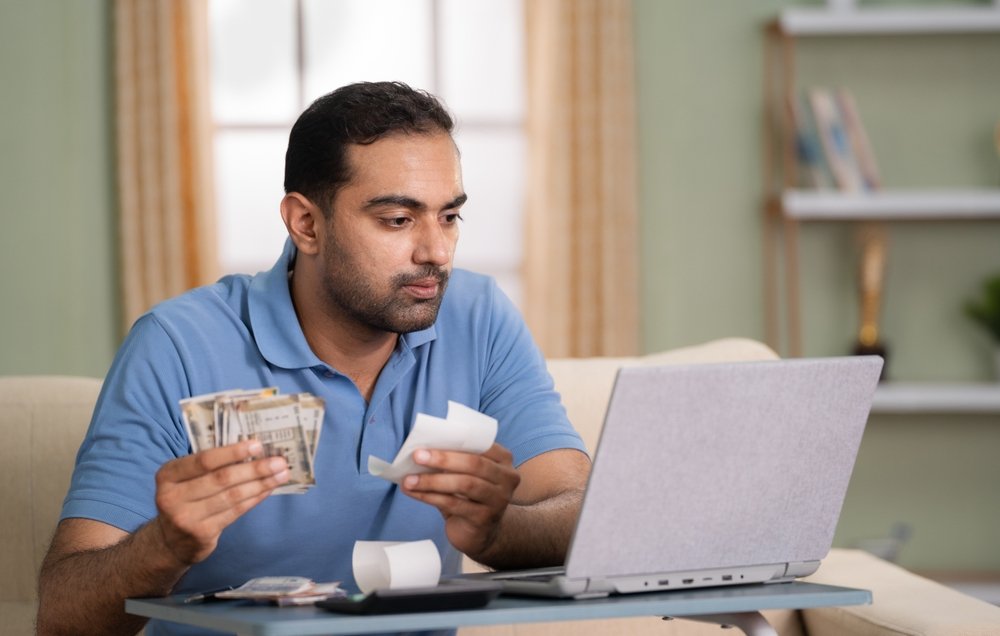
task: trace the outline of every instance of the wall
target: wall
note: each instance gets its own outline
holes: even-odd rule
[[[653,351],[730,335],[763,338],[763,266],[761,249],[763,24],[792,2],[733,3],[722,0],[635,0],[636,17],[642,235],[644,350]],[[1000,186],[1000,160],[991,147],[992,128],[1000,117],[1000,35],[890,38],[849,38],[804,42],[798,47],[800,82],[851,86],[870,131],[887,186]],[[1000,460],[1000,415],[954,417],[942,414],[916,417],[872,416],[838,530],[837,545],[850,545],[863,538],[883,536],[897,520],[912,524],[914,535],[899,557],[904,565],[924,570],[1000,570],[995,538],[1000,535]],[[1000,272],[1000,222],[958,224],[918,223],[895,225],[890,229],[890,260],[882,328],[890,346],[890,370],[894,380],[983,381],[991,376],[991,350],[986,336],[963,316],[959,307],[988,273]],[[803,226],[801,233],[804,353],[810,356],[847,354],[857,329],[853,233],[849,226],[829,223]]]
[[[104,376],[118,341],[115,262],[108,12],[105,1],[67,2],[59,0],[3,0],[0,4],[0,130],[0,216],[3,220],[0,252],[0,374],[58,373]]]

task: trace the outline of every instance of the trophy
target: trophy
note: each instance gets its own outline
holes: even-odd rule
[[[880,338],[878,325],[880,313],[887,252],[887,240],[885,228],[881,225],[867,224],[860,232],[861,250],[858,277],[860,300],[860,327],[854,350],[854,355],[864,355],[875,354],[887,359],[887,348]],[[887,364],[883,366],[881,380],[886,378]]]

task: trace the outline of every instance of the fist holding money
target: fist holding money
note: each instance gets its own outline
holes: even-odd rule
[[[274,494],[303,494],[315,484],[313,464],[324,417],[324,401],[308,393],[279,395],[275,387],[254,390],[233,390],[191,397],[180,401],[181,412],[192,447],[192,453],[252,439],[262,442],[264,456],[281,456],[287,461],[290,473],[288,483],[274,490]]]

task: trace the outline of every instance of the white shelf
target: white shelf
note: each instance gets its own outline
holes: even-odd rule
[[[1000,383],[917,383],[887,382],[877,387],[871,413],[952,413],[983,414],[1000,413]]]
[[[781,200],[783,215],[789,218],[802,220],[909,220],[1000,219],[1000,188],[981,188],[979,189],[891,190],[857,193],[816,190],[787,190],[782,193]]]
[[[787,9],[781,13],[778,23],[780,30],[789,35],[807,36],[837,35],[900,34],[1000,33],[1000,7],[934,8],[893,8],[889,7],[846,10],[814,9]]]

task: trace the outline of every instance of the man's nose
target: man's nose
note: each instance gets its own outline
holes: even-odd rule
[[[436,266],[443,266],[448,264],[451,260],[454,248],[454,239],[438,221],[435,219],[422,222],[414,252],[414,263],[419,264],[432,264]]]

